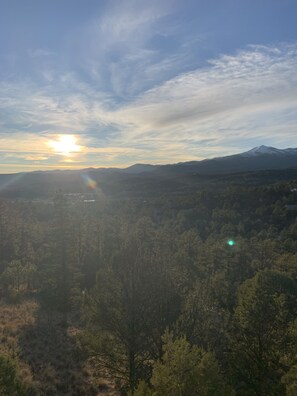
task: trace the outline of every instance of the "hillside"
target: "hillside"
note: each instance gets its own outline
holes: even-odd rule
[[[192,192],[206,185],[214,185],[228,183],[238,184],[247,183],[253,185],[276,182],[280,180],[287,181],[297,179],[297,149],[289,149],[281,150],[270,147],[262,146],[240,154],[200,161],[185,162],[169,165],[160,165],[136,164],[125,169],[109,168],[94,168],[78,170],[59,170],[55,171],[22,173],[9,175],[0,175],[0,196],[10,199],[31,199],[40,198],[45,199],[51,197],[58,191],[68,194],[87,194],[86,198],[93,198],[98,196],[123,197],[137,196],[141,197],[172,193],[176,194]]]

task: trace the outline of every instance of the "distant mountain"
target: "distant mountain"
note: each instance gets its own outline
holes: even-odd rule
[[[166,165],[136,164],[124,169],[112,168],[93,168],[78,170],[41,171],[6,175],[0,175],[0,197],[11,199],[19,198],[23,199],[42,198],[53,196],[57,191],[70,194],[76,193],[87,194],[102,192],[107,195],[124,197],[133,196],[145,196],[146,194],[181,193],[199,188],[204,184],[229,183],[241,183],[248,180],[258,183],[268,178],[271,182],[281,180],[297,180],[297,148],[279,149],[273,147],[261,146],[240,154],[197,161],[192,161]]]
[[[282,169],[297,167],[297,148],[279,149],[262,145],[245,152],[233,155],[197,161],[180,162],[180,163],[164,165],[136,164],[121,170],[121,172],[129,174],[137,174],[154,172],[154,174],[158,173],[162,174],[167,173],[182,173],[191,174],[195,173],[204,174],[218,174],[265,170]]]
[[[124,173],[137,174],[142,173],[151,172],[155,170],[160,167],[160,165],[142,164],[135,164],[133,165],[121,170]]]
[[[263,146],[256,147],[246,152],[234,155],[203,160],[201,161],[193,161],[161,166],[156,170],[163,172],[191,173],[208,174],[219,174],[243,172],[254,171],[293,168],[297,167],[297,148],[279,149],[262,145]]]
[[[284,157],[297,155],[297,148],[279,149],[273,147],[269,147],[264,145],[261,145],[239,155],[245,157],[252,157],[264,155],[271,155]]]

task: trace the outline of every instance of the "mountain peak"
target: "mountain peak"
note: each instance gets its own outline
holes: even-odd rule
[[[132,165],[122,170],[123,173],[127,173],[134,174],[150,172],[157,168],[158,166],[159,165],[155,165],[138,163],[133,165]]]
[[[260,146],[254,147],[254,148],[248,151],[241,154],[243,156],[254,156],[266,154],[270,155],[274,154],[283,154],[284,150],[279,149],[269,146],[262,145]]]

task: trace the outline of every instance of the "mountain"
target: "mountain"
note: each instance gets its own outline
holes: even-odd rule
[[[150,172],[155,170],[160,167],[160,165],[142,164],[135,164],[133,165],[121,170],[123,173],[136,174]]]
[[[227,183],[243,183],[248,182],[259,184],[263,180],[273,182],[284,180],[297,180],[297,148],[279,149],[273,147],[261,146],[239,154],[198,161],[192,161],[166,165],[135,164],[125,169],[111,168],[93,168],[78,170],[41,171],[6,175],[0,175],[0,197],[11,199],[30,199],[51,197],[58,191],[68,194],[78,193],[83,194],[97,194],[101,191],[104,195],[122,197],[136,196],[141,197],[151,194],[175,193],[179,194],[188,191],[194,191],[206,184]]]
[[[256,171],[280,169],[293,168],[297,167],[297,148],[279,149],[262,145],[263,146],[256,147],[246,152],[229,156],[215,158],[198,161],[193,161],[161,166],[156,170],[161,172],[192,173],[197,173],[206,175]]]
[[[283,156],[281,157],[288,156],[292,156],[297,155],[297,148],[279,149],[272,147],[270,147],[263,145],[254,148],[244,153],[238,155],[245,157],[252,157],[264,155],[268,155]]]
[[[155,174],[177,173],[186,174],[200,173],[198,174],[220,174],[242,172],[279,169],[284,169],[293,167],[297,167],[297,148],[280,149],[263,145],[262,145],[245,152],[229,156],[215,158],[198,161],[191,161],[165,165],[136,164],[121,170],[121,172],[129,174],[139,174],[152,172]]]

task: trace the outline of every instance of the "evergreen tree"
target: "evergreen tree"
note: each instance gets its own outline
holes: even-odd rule
[[[220,396],[230,396],[234,394],[231,388],[226,385],[220,372],[218,364],[213,354],[209,352],[205,352],[196,346],[191,346],[184,336],[175,340],[174,341],[172,333],[166,332],[163,338],[164,344],[163,349],[164,353],[162,359],[158,361],[154,364],[153,373],[151,381],[154,391],[154,396],[211,396],[215,395]]]
[[[0,394],[4,396],[26,396],[25,388],[21,382],[18,376],[17,369],[15,362],[9,358],[5,356],[0,356]]]
[[[150,378],[151,360],[159,355],[161,347],[161,336],[166,326],[175,320],[178,310],[178,301],[171,283],[169,274],[164,263],[161,259],[156,257],[156,250],[153,244],[154,231],[151,224],[143,219],[129,232],[125,232],[125,236],[112,261],[98,272],[96,286],[87,298],[86,303],[86,309],[88,313],[89,327],[87,334],[87,343],[92,354],[96,356],[98,361],[101,366],[109,369],[113,376],[118,377],[133,391],[140,378]]]
[[[288,349],[288,325],[296,314],[297,283],[290,277],[280,273],[271,271],[263,271],[257,273],[255,277],[244,282],[239,289],[238,303],[234,318],[234,330],[231,340],[233,354],[231,358],[238,388],[238,395],[275,396],[285,395],[285,390],[280,380],[285,368],[282,364],[282,358]]]

